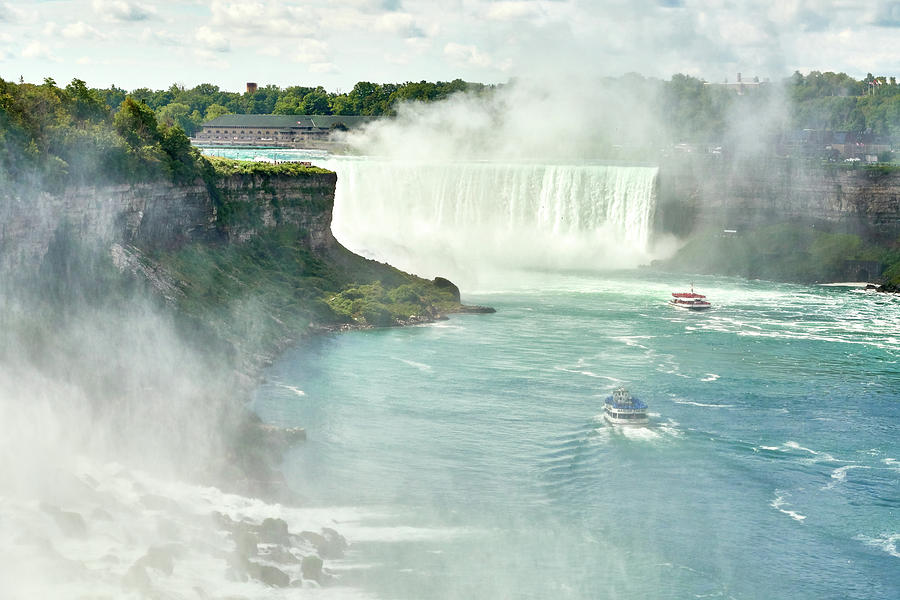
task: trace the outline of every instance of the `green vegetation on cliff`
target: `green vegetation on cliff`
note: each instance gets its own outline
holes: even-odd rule
[[[263,231],[243,244],[191,244],[157,257],[158,264],[175,279],[181,293],[176,302],[179,312],[191,319],[203,329],[224,340],[245,356],[267,355],[291,339],[295,339],[310,329],[336,329],[349,326],[380,327],[431,319],[459,309],[460,305],[451,292],[423,279],[404,273],[384,264],[362,258],[338,246],[320,254],[310,251],[299,229],[289,225]]]
[[[257,162],[235,160],[221,157],[204,157],[211,165],[216,175],[220,177],[228,177],[234,175],[269,176],[302,176],[331,173],[329,170],[300,162],[281,162],[277,163]]]
[[[719,230],[702,232],[694,235],[672,258],[657,264],[664,268],[684,272],[694,272],[793,282],[825,282],[843,280],[858,266],[857,272],[869,271],[863,263],[882,264],[885,268],[880,279],[894,285],[900,284],[900,239],[897,247],[893,248],[866,243],[857,235],[819,231],[813,228],[784,224],[759,228],[740,234],[727,234]],[[877,273],[867,273],[866,280],[879,280]]]

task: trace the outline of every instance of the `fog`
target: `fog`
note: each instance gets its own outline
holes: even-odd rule
[[[112,255],[120,215],[99,208],[97,212],[58,206],[51,195],[21,188],[3,199],[4,230],[0,296],[0,510],[0,596],[10,599],[124,597],[181,598],[189,590],[251,598],[272,597],[256,566],[240,554],[236,539],[255,535],[264,518],[283,518],[293,532],[321,527],[320,518],[253,498],[282,490],[259,457],[261,449],[243,439],[251,424],[246,407],[252,382],[240,358],[175,310],[144,281],[116,268]],[[294,539],[286,552],[315,553],[313,546]],[[294,564],[283,567],[284,577],[301,580],[299,557]],[[74,224],[68,219],[73,214],[83,217]],[[249,300],[241,308],[252,311]]]
[[[676,84],[634,75],[610,78],[560,72],[546,77],[515,80],[493,89],[456,94],[440,102],[401,104],[396,118],[380,120],[347,136],[346,141],[365,160],[335,160],[328,165],[340,173],[333,228],[338,239],[355,251],[427,277],[444,275],[474,288],[518,270],[602,270],[632,268],[671,256],[683,241],[659,229],[657,221],[657,169],[665,166],[667,177],[691,176],[703,190],[711,174],[729,171],[728,177],[742,178],[749,165],[773,153],[787,114],[780,85],[768,84],[743,96],[710,87],[712,99],[725,103],[720,133],[699,144],[686,136],[684,117],[704,120],[680,104]]]
[[[552,162],[615,158],[623,149],[643,149],[663,141],[665,116],[656,111],[658,86],[651,81],[636,77],[610,78],[587,78],[583,75],[557,73],[540,79],[513,80],[499,88],[481,93],[460,93],[436,103],[407,103],[400,105],[396,119],[378,121],[358,134],[351,134],[348,141],[359,153],[417,162],[456,160],[531,160]]]

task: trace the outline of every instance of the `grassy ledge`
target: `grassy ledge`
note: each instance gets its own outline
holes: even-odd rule
[[[206,156],[205,158],[212,167],[213,171],[217,176],[224,177],[239,175],[264,176],[305,176],[319,174],[329,174],[333,172],[320,167],[313,166],[299,162],[284,162],[274,163],[251,161],[243,161],[219,157]]]

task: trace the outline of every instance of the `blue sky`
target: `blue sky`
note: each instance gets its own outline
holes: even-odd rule
[[[41,82],[47,75],[64,84],[76,76],[99,88],[114,84],[127,88],[214,83],[228,90],[242,90],[246,81],[280,85],[322,85],[330,91],[350,89],[356,81],[392,82],[460,79],[490,83],[551,74],[618,75],[631,71],[663,78],[682,72],[710,80],[734,80],[737,71],[745,76],[778,79],[795,71],[834,70],[862,78],[867,71],[879,75],[900,75],[900,0],[795,0],[765,1],[721,0],[304,0],[282,1],[256,0],[40,0],[12,2],[0,0],[0,78]]]

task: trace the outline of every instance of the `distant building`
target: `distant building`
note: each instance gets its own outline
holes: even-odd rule
[[[742,79],[742,75],[739,71],[737,74],[737,81],[733,83],[725,82],[718,83],[710,82],[706,82],[705,85],[714,86],[734,91],[739,95],[743,95],[749,93],[753,93],[757,91],[762,87],[769,85],[769,81],[765,80],[761,82],[758,77],[753,77],[752,81],[745,81]]]
[[[246,92],[249,93],[253,93],[257,92],[258,88],[258,87],[257,83],[253,82],[247,82],[246,85]]]
[[[196,143],[207,145],[216,145],[266,147],[306,148],[326,146],[333,141],[332,134],[336,131],[351,130],[378,118],[369,116],[272,115],[252,114],[228,114],[205,123],[192,140]]]

